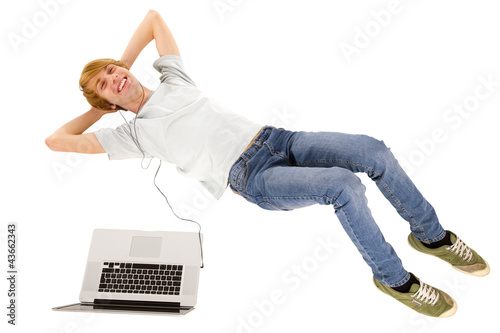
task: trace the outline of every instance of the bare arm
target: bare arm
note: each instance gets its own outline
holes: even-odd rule
[[[92,107],[89,111],[70,121],[57,130],[45,140],[46,145],[53,151],[70,152],[93,154],[106,152],[97,139],[94,133],[81,134],[101,118],[106,112]]]
[[[92,107],[89,111],[65,124],[44,141],[50,149],[56,151],[73,152],[93,154],[96,153],[105,153],[105,151],[97,139],[94,133],[89,133],[83,134],[89,127],[100,119],[106,112]],[[171,54],[180,55],[175,41],[168,27],[157,11],[150,10],[133,35],[122,56],[121,61],[125,62],[130,68],[146,45],[147,45],[154,39],[160,56]]]
[[[159,13],[153,10],[150,10],[134,33],[121,58],[122,61],[131,67],[144,48],[154,39],[159,56],[161,56],[169,54],[180,55],[176,42],[170,30]]]

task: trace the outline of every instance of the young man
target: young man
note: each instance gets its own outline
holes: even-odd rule
[[[441,258],[463,273],[485,277],[489,272],[488,264],[453,233],[443,229],[433,208],[416,188],[384,143],[367,136],[336,133],[293,132],[268,126],[262,126],[228,110],[202,93],[186,73],[175,41],[168,27],[157,12],[150,10],[132,37],[120,61],[109,59],[102,59],[91,62],[83,70],[80,83],[84,95],[92,106],[89,111],[66,124],[45,140],[51,150],[84,153],[108,153],[110,160],[138,157],[156,157],[176,165],[179,171],[201,182],[215,198],[219,199],[229,183],[232,190],[249,201],[269,210],[289,210],[314,204],[332,205],[343,227],[374,274],[374,283],[380,290],[422,314],[437,317],[448,317],[455,313],[457,306],[455,301],[443,291],[425,284],[412,274],[406,271],[391,245],[386,242],[367,205],[364,186],[354,172],[366,172],[403,218],[410,223],[411,233],[408,238],[410,245],[418,251]],[[153,65],[161,74],[161,85],[153,92],[142,86],[129,70],[144,47],[154,39],[160,57]],[[104,114],[121,109],[129,110],[137,114],[134,120],[115,129],[106,128],[90,133],[83,133]]]

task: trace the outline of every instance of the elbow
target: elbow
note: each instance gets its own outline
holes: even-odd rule
[[[161,18],[160,14],[155,10],[151,9],[152,10],[149,10],[146,16],[149,20],[149,21],[154,23],[155,22],[159,19],[157,18]]]
[[[147,14],[150,16],[155,16],[159,15],[158,16],[160,15],[156,10],[150,9]]]
[[[58,151],[57,148],[57,138],[52,135],[45,139],[45,143],[49,149],[51,149],[53,151]]]

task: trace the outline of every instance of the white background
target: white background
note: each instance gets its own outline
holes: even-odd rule
[[[112,328],[128,331],[217,332],[240,332],[337,331],[408,332],[475,331],[497,326],[494,298],[498,283],[498,161],[500,88],[498,3],[494,1],[373,1],[197,0],[125,1],[30,0],[4,3],[1,13],[2,116],[0,173],[3,269],[7,271],[5,238],[9,221],[18,223],[18,326],[7,325],[7,286],[5,277],[0,287],[1,326],[15,331],[60,332],[105,332]],[[365,175],[360,175],[366,186],[370,207],[387,240],[393,245],[407,269],[429,284],[447,291],[458,301],[458,312],[450,319],[434,319],[418,315],[380,292],[372,285],[372,274],[341,227],[331,207],[315,206],[290,212],[272,212],[250,205],[228,190],[219,201],[213,200],[195,183],[177,174],[174,167],[164,164],[157,181],[181,215],[199,220],[203,227],[206,266],[201,272],[197,309],[184,317],[116,315],[81,315],[51,311],[51,307],[77,302],[93,228],[197,231],[196,226],[176,221],[152,183],[158,160],[147,171],[140,168],[140,160],[108,161],[106,154],[91,156],[51,152],[43,140],[61,125],[89,109],[77,85],[84,63],[100,57],[119,57],[149,8],[160,12],[176,38],[186,70],[201,89],[252,120],[296,130],[362,133],[384,140],[437,211],[444,228],[451,229],[488,260],[492,270],[488,277],[479,278],[463,275],[437,259],[415,252],[406,243],[409,228]],[[154,89],[157,77],[151,65],[158,55],[151,43],[131,69],[144,84]],[[95,127],[120,125],[123,121],[117,114],[104,117]],[[341,47],[348,44],[358,52],[346,57]],[[318,247],[323,242],[332,242],[331,253]],[[487,90],[480,78],[494,82]],[[462,116],[452,110],[454,106],[462,106]],[[322,253],[321,261],[313,253]]]

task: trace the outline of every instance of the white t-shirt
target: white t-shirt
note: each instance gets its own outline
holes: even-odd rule
[[[143,155],[134,141],[137,132],[138,141],[147,158],[153,156],[175,165],[180,173],[200,181],[215,198],[219,199],[227,187],[229,172],[232,166],[262,126],[235,113],[221,105],[198,89],[190,77],[185,73],[181,57],[174,55],[165,55],[154,62],[154,66],[161,74],[159,87],[153,92],[148,100],[138,113],[134,128],[134,120],[115,129],[109,128],[100,129],[94,133],[110,159],[142,158]]]

